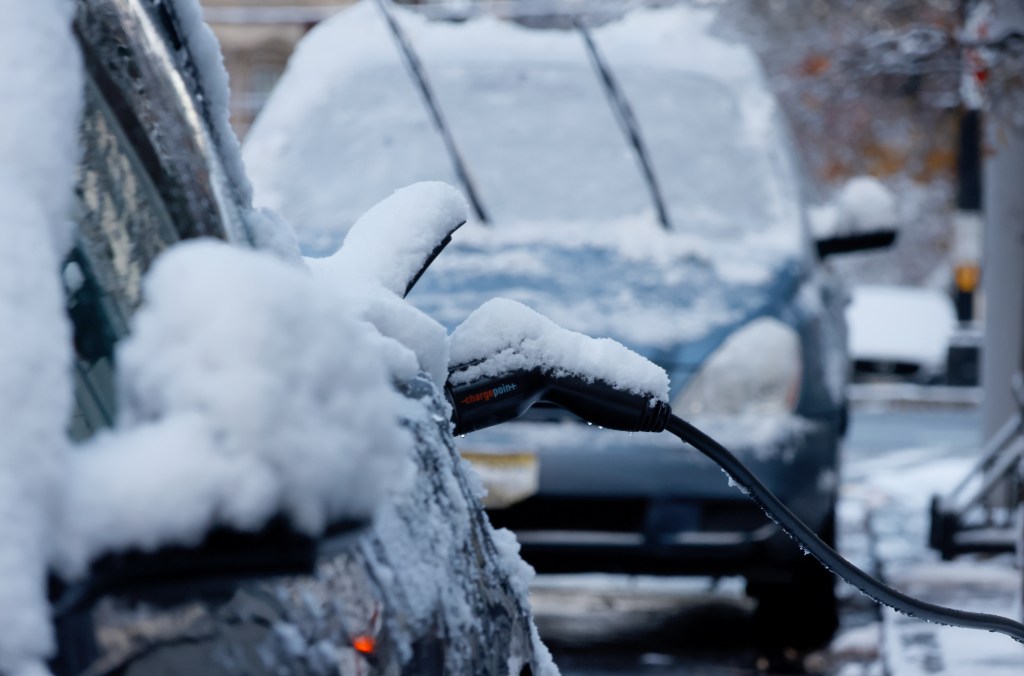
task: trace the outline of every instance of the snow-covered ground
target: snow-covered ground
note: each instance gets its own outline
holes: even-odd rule
[[[1021,570],[1015,566],[1012,555],[995,556],[965,555],[947,563],[940,560],[937,553],[927,548],[928,502],[933,494],[949,492],[974,464],[979,445],[977,412],[969,408],[936,408],[913,411],[863,411],[857,416],[848,445],[842,497],[840,548],[848,555],[865,556],[889,585],[923,600],[959,609],[990,613],[1021,619]],[[938,675],[949,676],[1007,676],[1024,673],[1024,647],[1001,635],[932,624],[885,609],[881,615],[881,626],[858,627],[855,634],[839,637],[832,648],[877,645],[884,672],[896,676]],[[836,673],[846,676],[877,673],[878,666],[864,663]]]

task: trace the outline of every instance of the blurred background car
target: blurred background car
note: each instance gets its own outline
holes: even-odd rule
[[[855,380],[910,382],[921,384],[934,384],[947,382],[947,361],[954,336],[958,334],[958,324],[952,298],[944,291],[922,287],[865,284],[854,286],[851,291],[851,302],[847,309],[850,354],[854,364]]]
[[[50,592],[58,652],[49,666],[57,674],[246,673],[362,674],[541,673],[551,664],[533,630],[520,559],[487,522],[454,448],[440,389],[423,373],[395,385],[411,406],[395,422],[414,443],[406,460],[416,475],[412,489],[385,495],[373,519],[331,524],[319,541],[283,517],[253,523],[243,532],[214,522],[207,531],[184,536],[145,529],[145,505],[126,503],[123,515],[141,527],[141,540],[99,555],[80,576],[52,575]],[[291,258],[287,225],[267,212],[253,209],[236,139],[227,122],[225,79],[215,43],[193,1],[127,3],[92,0],[75,4],[72,30],[67,12],[38,16],[67,18],[40,35],[63,36],[80,50],[85,82],[77,147],[67,144],[78,160],[74,199],[74,239],[61,270],[73,343],[75,406],[69,432],[79,458],[90,453],[92,442],[124,434],[126,395],[117,357],[145,300],[143,286],[154,261],[186,240],[212,237],[244,250],[265,249],[267,260]],[[166,481],[160,505],[173,504],[174,482]],[[133,451],[143,462],[157,450],[141,443]],[[179,343],[198,327],[180,326]],[[150,435],[153,446],[180,443]],[[130,485],[134,474],[127,468],[119,478]],[[230,386],[210,396],[235,396]],[[18,157],[4,157],[4,164],[17,168]],[[357,471],[353,483],[370,477]],[[116,518],[106,527],[120,531]],[[131,488],[122,497],[140,497]],[[18,75],[1,69],[0,78]]]
[[[787,130],[752,51],[712,35],[712,13],[688,7],[641,11],[592,27],[585,17],[562,16],[552,23],[531,18],[530,27],[488,17],[448,23],[365,1],[318,25],[298,47],[284,75],[248,134],[243,154],[256,188],[256,201],[279,210],[294,224],[306,256],[330,255],[362,208],[412,180],[443,180],[463,187],[476,212],[409,297],[451,329],[491,296],[513,297],[574,331],[615,338],[661,365],[671,376],[673,409],[719,438],[826,541],[833,542],[840,440],[846,428],[849,371],[844,314],[846,291],[821,261],[826,256],[890,242],[892,233],[849,231],[815,241],[810,234],[801,175]],[[471,435],[459,447],[496,483],[501,465],[515,468],[515,490],[490,511],[491,521],[514,530],[526,559],[540,571],[613,571],[746,576],[762,642],[808,648],[827,641],[837,625],[834,578],[802,552],[709,462],[661,437],[641,437],[589,427],[556,409],[534,409],[521,421]],[[331,190],[323,190],[324,177],[336,177]]]

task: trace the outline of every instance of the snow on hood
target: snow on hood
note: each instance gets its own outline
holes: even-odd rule
[[[414,441],[397,419],[404,400],[393,387],[385,355],[392,360],[394,346],[306,272],[266,254],[202,240],[178,245],[157,259],[145,282],[146,302],[134,318],[132,334],[118,347],[119,420],[116,429],[98,435],[74,458],[61,537],[59,561],[66,572],[76,572],[97,554],[128,548],[195,543],[215,524],[255,530],[276,514],[286,514],[297,529],[314,535],[334,520],[366,518],[411,476],[408,456]]]
[[[523,224],[512,227],[491,228],[469,224],[454,234],[452,243],[431,266],[409,296],[410,301],[448,327],[454,328],[475,308],[497,295],[521,302],[568,329],[589,335],[610,337],[644,353],[669,350],[683,342],[699,340],[715,330],[752,315],[772,300],[777,282],[793,259],[772,245],[771,238],[756,234],[729,244],[728,251],[718,242],[666,231],[651,220],[639,219],[628,222],[604,224]]]
[[[72,407],[70,327],[65,316],[59,268],[71,242],[70,214],[83,80],[79,55],[69,29],[74,4],[59,0],[5,3],[4,21],[0,23],[0,195],[0,324],[3,334],[0,356],[0,617],[0,673],[11,675],[46,673],[42,661],[54,648],[46,591],[51,525],[57,509],[67,455],[66,427]]]
[[[853,288],[851,295],[852,299],[846,313],[849,329],[850,354],[854,359],[912,363],[934,371],[945,365],[950,340],[957,327],[957,320],[953,304],[947,293],[926,288],[874,285],[860,285]]]
[[[619,389],[668,402],[669,379],[665,371],[613,340],[596,338],[564,329],[542,315],[519,303],[506,299],[493,299],[472,313],[451,335],[451,361],[454,367],[450,380],[455,386],[484,378],[537,369],[557,377],[576,376],[589,382],[600,381]]]

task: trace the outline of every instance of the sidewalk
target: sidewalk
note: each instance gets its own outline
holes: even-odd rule
[[[908,511],[901,505],[892,505],[884,509],[873,510],[872,522],[879,524],[874,535],[884,580],[893,587],[925,601],[958,609],[996,614],[1020,620],[1021,616],[1020,594],[1022,575],[1010,554],[987,558],[976,555],[966,555],[944,563],[931,551],[908,545],[923,542],[926,535],[926,518],[923,510]],[[943,626],[906,616],[886,607],[883,612],[882,652],[888,673],[894,676],[1019,676],[1024,673],[1024,646],[1001,634]]]
[[[972,459],[939,454],[929,460],[909,454],[892,460],[892,467],[875,466],[855,476],[844,486],[842,513],[847,545],[839,544],[854,561],[895,588],[917,598],[948,607],[996,614],[1020,620],[1022,616],[1021,605],[1022,570],[1015,566],[1013,555],[988,556],[966,555],[945,563],[926,546],[928,522],[927,501],[931,494],[950,485],[950,478],[963,475]],[[880,659],[871,672],[899,676],[1019,676],[1024,673],[1024,646],[1001,634],[943,626],[926,622],[886,608],[881,610]],[[850,674],[869,672],[850,670]]]
[[[980,387],[959,387],[936,385],[925,386],[908,383],[858,383],[848,386],[847,393],[851,404],[861,407],[877,405],[890,409],[904,407],[973,407],[982,404],[983,392]]]

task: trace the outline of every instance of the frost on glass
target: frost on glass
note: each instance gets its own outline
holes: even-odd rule
[[[180,239],[150,176],[141,169],[142,163],[93,84],[86,91],[86,106],[81,132],[85,140],[78,171],[79,240],[89,273],[101,288],[116,312],[120,330],[141,302],[141,279],[156,255]]]
[[[282,78],[246,138],[243,155],[254,186],[256,204],[277,210],[294,226],[305,255],[326,256],[337,250],[346,232],[361,215],[398,188],[421,181],[441,181],[457,185],[455,174],[441,139],[385,25],[372,2],[356,4],[311,31],[294,52],[286,76]],[[318,181],[293,180],[313,167]],[[362,159],[373,156],[387,160],[368,162]],[[286,166],[303,169],[281,173]],[[306,129],[296,134],[295,127]]]

